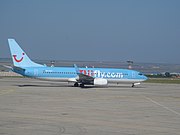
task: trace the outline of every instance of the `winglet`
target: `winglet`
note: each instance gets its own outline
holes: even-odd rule
[[[77,74],[81,74],[80,73],[79,69],[76,64],[74,64],[74,67]]]

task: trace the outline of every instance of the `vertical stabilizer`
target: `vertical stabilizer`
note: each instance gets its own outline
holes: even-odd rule
[[[43,67],[43,65],[38,64],[32,61],[31,60],[27,55],[21,48],[14,39],[8,39],[8,41],[11,53],[11,56],[13,60],[13,65],[17,67]]]

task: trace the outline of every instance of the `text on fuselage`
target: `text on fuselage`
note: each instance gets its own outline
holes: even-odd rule
[[[123,73],[117,72],[103,72],[99,70],[80,70],[80,73],[90,76],[98,78],[123,78],[124,77]]]

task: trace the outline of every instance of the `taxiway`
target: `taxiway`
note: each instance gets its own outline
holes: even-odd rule
[[[27,135],[89,135],[146,135],[179,135],[180,131],[180,85],[170,84],[147,84],[145,83],[137,87],[133,88],[129,86],[113,86],[106,88],[96,88],[92,87],[88,88],[78,88],[72,87],[65,83],[57,84],[48,83],[26,78],[0,78],[0,134]]]

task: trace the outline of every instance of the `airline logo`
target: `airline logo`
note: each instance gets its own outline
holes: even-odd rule
[[[80,73],[90,76],[94,77],[92,76],[94,76],[94,71],[92,70],[80,70]]]
[[[25,53],[22,53],[22,57],[19,59],[17,59],[17,55],[13,55],[14,60],[19,63],[20,62],[23,60]]]
[[[117,72],[102,72],[99,70],[94,70],[96,71],[90,70],[80,70],[80,73],[90,76],[100,78],[123,78],[124,77],[123,73]]]

